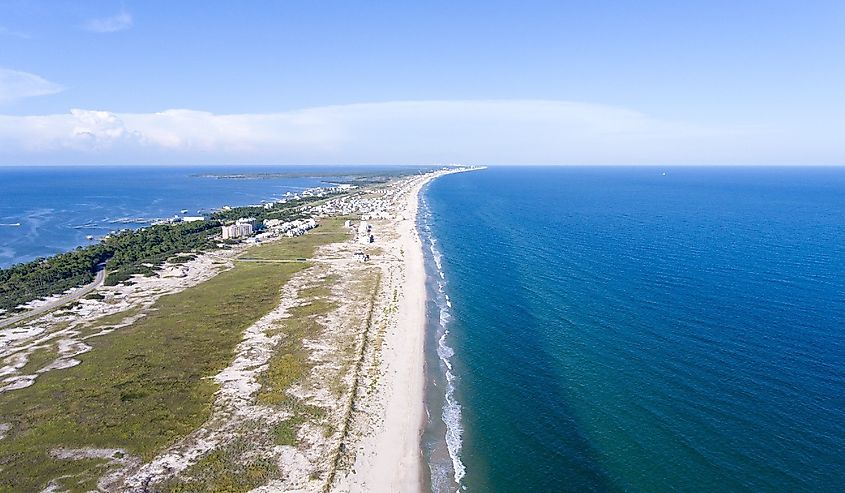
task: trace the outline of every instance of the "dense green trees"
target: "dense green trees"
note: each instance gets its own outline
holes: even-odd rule
[[[62,292],[72,287],[91,282],[94,278],[97,265],[107,258],[110,253],[101,245],[96,245],[85,248],[81,248],[49,258],[40,258],[28,263],[15,265],[7,269],[0,270],[0,309],[10,309],[22,303],[46,296]]]
[[[124,231],[109,237],[102,244],[111,255],[107,263],[108,275],[106,283],[112,285],[124,281],[133,275],[150,273],[160,264],[179,253],[204,251],[214,245],[213,237],[219,233],[220,222],[216,221],[197,222],[157,225],[135,231]]]
[[[152,272],[153,268],[178,253],[201,251],[213,246],[213,237],[219,230],[219,221],[196,222],[157,225],[135,231],[127,230],[111,235],[99,244],[77,249],[48,258],[42,258],[0,270],[0,309],[9,309],[31,300],[63,292],[70,288],[91,282],[100,263],[107,261],[107,284],[117,284],[135,274]]]
[[[316,197],[307,197],[271,207],[255,206],[239,207],[218,211],[205,221],[156,225],[136,230],[125,230],[111,235],[100,243],[48,258],[42,258],[0,270],[0,309],[8,310],[28,301],[62,292],[70,288],[92,282],[98,265],[105,261],[108,273],[106,284],[113,285],[125,281],[135,274],[150,274],[162,263],[178,254],[204,251],[214,246],[214,237],[220,234],[220,224],[243,217],[254,217],[260,222],[265,219],[293,220],[300,218],[303,205],[320,199]]]

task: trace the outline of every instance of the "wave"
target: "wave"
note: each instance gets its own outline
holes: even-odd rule
[[[455,484],[460,488],[467,469],[461,459],[463,429],[462,420],[462,408],[455,395],[457,378],[455,374],[451,360],[455,354],[454,349],[448,345],[449,325],[452,316],[450,311],[453,306],[449,297],[445,292],[446,284],[445,274],[442,269],[442,253],[437,249],[436,241],[431,234],[430,227],[426,223],[426,231],[433,260],[437,268],[437,272],[440,278],[437,282],[438,292],[435,297],[435,301],[439,309],[438,335],[436,352],[444,370],[446,383],[444,401],[441,411],[441,418],[446,428],[444,437],[448,453],[451,460]],[[438,477],[432,477],[433,482],[439,482],[445,479],[443,474],[437,474]]]
[[[108,223],[113,224],[151,224],[159,220],[154,218],[132,217],[123,217],[121,218],[116,218],[107,220]]]
[[[86,223],[72,226],[73,229],[91,229],[100,227],[97,223],[93,222],[88,222]]]
[[[462,419],[462,408],[455,396],[455,384],[456,378],[451,360],[455,353],[453,348],[446,343],[449,332],[445,327],[451,317],[447,309],[443,308],[440,311],[440,326],[444,329],[438,340],[437,354],[445,368],[446,386],[445,399],[442,409],[442,419],[446,427],[445,440],[454,471],[454,481],[459,486],[466,473],[466,469],[461,459],[462,439],[463,432]]]
[[[432,492],[451,491],[456,485],[458,490],[465,489],[461,484],[466,474],[466,468],[461,458],[463,439],[462,408],[455,394],[458,377],[454,369],[452,359],[455,355],[455,351],[449,344],[452,302],[446,291],[447,281],[443,267],[443,256],[438,247],[438,241],[433,235],[431,227],[433,216],[424,195],[421,199],[419,222],[421,237],[425,239],[434,269],[430,273],[434,288],[432,297],[438,311],[438,317],[434,335],[436,339],[436,354],[444,381],[444,386],[433,386],[434,392],[443,392],[443,396],[440,417],[445,427],[436,433],[442,437],[449,461],[430,463]]]

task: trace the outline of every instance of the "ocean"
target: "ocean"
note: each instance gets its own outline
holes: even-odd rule
[[[219,179],[207,176],[211,174],[288,173],[340,173],[351,169],[294,166],[276,167],[229,166],[225,167],[93,167],[0,167],[0,268],[70,250],[78,246],[96,242],[111,231],[144,226],[155,220],[181,215],[199,215],[225,205],[236,206],[253,204],[278,199],[288,192],[293,193],[326,184],[320,178],[298,177],[251,179]]]
[[[427,256],[428,288],[427,379],[426,402],[429,417],[423,438],[431,491],[540,492],[593,491],[715,491],[845,491],[845,168],[676,167],[672,168],[501,168],[451,175],[436,180],[424,191],[419,224]]]

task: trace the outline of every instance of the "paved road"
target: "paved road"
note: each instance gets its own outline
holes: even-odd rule
[[[0,320],[0,329],[19,322],[42,314],[55,309],[61,306],[78,300],[103,284],[106,276],[106,271],[104,263],[97,266],[96,278],[93,282],[42,306],[7,319]]]

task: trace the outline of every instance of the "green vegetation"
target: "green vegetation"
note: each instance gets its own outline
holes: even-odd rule
[[[0,422],[12,423],[12,430],[0,445],[0,465],[3,469],[0,489],[11,491],[36,491],[44,487],[47,480],[76,470],[78,465],[71,461],[46,460],[48,450],[58,447],[121,447],[148,460],[157,451],[198,427],[208,416],[216,385],[205,377],[220,371],[228,362],[244,328],[271,309],[278,302],[278,291],[290,276],[305,266],[296,264],[253,265],[242,264],[198,286],[174,295],[162,297],[156,304],[157,309],[131,326],[110,334],[89,340],[95,349],[79,357],[83,363],[73,368],[45,373],[33,386],[4,394],[0,399]]]
[[[25,366],[20,369],[21,374],[32,374],[54,361],[58,356],[57,348],[53,345],[49,345],[47,346],[39,347],[32,351],[28,357],[28,360]]]
[[[283,326],[279,328],[285,335],[275,349],[270,361],[268,370],[263,373],[259,381],[262,385],[258,395],[258,402],[265,404],[276,404],[289,403],[285,390],[302,377],[306,370],[310,368],[307,358],[308,354],[303,345],[303,339],[309,335],[315,334],[320,330],[320,326],[316,319],[336,308],[335,304],[322,299],[314,299],[309,303],[294,307],[289,311],[290,317],[284,321]]]
[[[322,421],[326,415],[326,410],[321,407],[292,402],[289,406],[289,411],[293,414],[290,418],[280,423],[274,428],[273,433],[274,443],[278,445],[296,446],[298,443],[296,436],[297,431],[301,425],[309,422],[314,423]]]
[[[301,217],[301,207],[310,203],[316,202],[325,199],[315,196],[305,197],[284,203],[274,203],[268,208],[261,206],[246,206],[229,208],[215,212],[211,217],[212,220],[224,222],[230,222],[242,218],[251,217],[256,219],[259,223],[266,219],[276,219],[284,221],[290,221],[295,220]]]
[[[98,333],[102,330],[121,323],[126,320],[137,315],[141,310],[141,308],[136,306],[127,310],[108,315],[103,316],[97,319],[94,323],[89,323],[80,328],[81,334],[84,336],[90,335]]]
[[[215,221],[157,225],[134,231],[126,230],[107,237],[103,242],[45,259],[39,259],[0,270],[0,309],[10,309],[31,300],[60,293],[70,288],[93,282],[98,265],[104,262],[109,273],[105,283],[112,285],[124,281],[134,274],[145,274],[153,272],[154,268],[177,253],[204,250],[214,245],[210,238],[216,233],[219,223]]]
[[[277,425],[273,431],[276,444],[295,446],[299,443],[296,438],[297,430],[305,423],[323,423],[326,410],[306,403],[286,392],[290,387],[307,376],[313,365],[309,360],[309,354],[303,344],[304,339],[318,336],[323,329],[318,320],[337,308],[337,304],[327,299],[331,293],[329,286],[336,281],[335,276],[330,275],[318,280],[317,284],[302,288],[298,294],[298,298],[307,302],[291,309],[289,318],[285,319],[279,329],[285,336],[277,345],[269,362],[268,369],[260,377],[261,388],[257,396],[258,403],[279,406],[282,411],[290,413],[291,417]],[[377,269],[368,269],[355,284],[355,289],[368,295],[376,292],[380,277]],[[357,357],[355,338],[350,338],[342,348],[343,356],[335,363],[350,369]],[[340,399],[349,387],[342,380],[347,371],[340,371],[339,379],[328,382],[333,395]],[[366,320],[348,320],[350,324],[370,323],[373,298],[370,298],[371,307]],[[334,433],[335,429],[330,424],[327,433]]]
[[[126,281],[134,274],[150,275],[164,262],[168,260],[179,263],[190,259],[193,255],[180,255],[205,251],[215,246],[213,237],[217,235],[221,224],[242,217],[254,217],[260,221],[266,219],[294,220],[301,217],[301,206],[320,199],[315,196],[275,205],[268,209],[262,207],[239,207],[217,212],[208,221],[155,225],[137,230],[124,230],[106,237],[100,244],[77,248],[73,251],[16,265],[6,269],[0,269],[0,309],[10,310],[25,302],[63,292],[69,288],[93,282],[98,265],[106,262],[108,273],[105,283],[111,286]]]
[[[242,460],[253,450],[254,442],[239,438],[221,448],[215,450],[200,460],[187,470],[183,478],[170,480],[163,485],[162,491],[173,493],[198,493],[202,492],[215,493],[239,493],[246,492],[267,482],[278,468],[272,461],[258,457],[250,460]]]
[[[99,246],[105,249],[111,257],[107,262],[108,276],[105,284],[112,285],[125,281],[135,274],[151,274],[160,264],[179,253],[186,252],[197,252],[209,249],[214,246],[213,236],[219,232],[219,223],[215,221],[199,221],[195,222],[158,225],[134,231],[124,231],[109,237]]]
[[[73,491],[83,491],[93,477],[102,474],[106,465],[104,460],[58,460],[49,458],[49,450],[60,447],[119,447],[146,460],[201,425],[209,416],[217,384],[207,378],[223,369],[229,362],[245,328],[277,305],[280,288],[295,273],[310,265],[306,263],[264,263],[238,262],[234,268],[190,289],[160,298],[144,318],[118,331],[88,340],[94,349],[78,357],[83,363],[72,368],[44,373],[32,387],[0,394],[0,423],[11,423],[11,430],[0,443],[0,491],[39,491],[51,479],[62,476],[61,485]],[[328,234],[312,234],[254,247],[246,254],[264,258],[311,257],[318,245],[346,237],[338,222],[327,221],[322,229]],[[236,483],[232,488],[213,491],[242,491]],[[121,317],[115,314],[106,322],[117,323]],[[186,486],[182,491],[206,491]]]
[[[108,258],[108,252],[99,245],[86,248],[81,248],[46,259],[38,259],[28,263],[15,265],[7,269],[0,270],[0,309],[11,309],[23,303],[39,298],[62,292],[76,286],[92,282],[95,278],[96,266]]]

